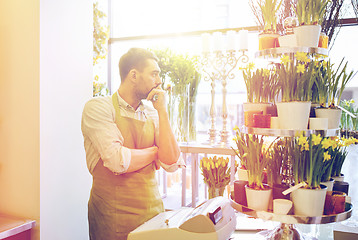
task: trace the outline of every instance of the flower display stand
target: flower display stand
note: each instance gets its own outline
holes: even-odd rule
[[[337,214],[327,215],[318,216],[312,217],[297,215],[286,215],[274,214],[273,212],[263,211],[257,211],[240,204],[239,204],[232,199],[230,199],[230,203],[233,208],[238,211],[255,218],[259,218],[264,220],[275,221],[282,223],[277,227],[271,230],[265,230],[257,233],[267,239],[288,239],[297,240],[304,239],[303,235],[300,232],[295,226],[295,224],[322,224],[338,222],[345,220],[351,217],[353,209],[352,204],[346,202],[345,212]]]
[[[346,202],[344,212],[329,215],[319,214],[310,214],[300,213],[300,215],[297,213],[293,214],[294,211],[291,211],[287,214],[279,214],[275,213],[271,210],[265,211],[256,210],[240,203],[236,202],[232,196],[230,200],[231,206],[236,210],[246,215],[264,220],[280,222],[282,224],[271,230],[267,230],[257,233],[262,237],[266,239],[291,239],[296,240],[305,239],[307,240],[307,236],[305,236],[296,228],[295,224],[322,224],[333,223],[343,221],[351,217],[353,209],[353,204]],[[307,129],[305,128],[296,130],[279,127],[281,129],[263,128],[259,128],[243,126],[241,129],[241,133],[267,136],[272,137],[277,137],[294,138],[300,135],[307,137],[311,135],[319,135],[322,137],[329,137],[340,136],[340,128],[329,128],[323,130]],[[328,56],[328,51],[326,48],[312,47],[278,47],[261,50],[256,53],[255,57],[270,59],[281,57],[283,54],[287,55],[292,59],[298,51],[311,54],[322,57]],[[284,174],[287,178],[292,180],[293,171],[288,171]],[[288,165],[293,165],[289,161]],[[292,182],[288,182],[289,185]]]

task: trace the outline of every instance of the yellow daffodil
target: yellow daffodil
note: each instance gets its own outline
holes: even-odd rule
[[[319,135],[317,135],[313,134],[312,137],[312,142],[314,146],[317,145],[319,145],[321,143],[322,137]]]
[[[297,67],[297,73],[304,73],[305,71],[305,66],[302,64],[298,64]]]
[[[331,159],[331,155],[327,152],[324,152],[324,161],[330,160]]]
[[[322,144],[321,142],[323,148],[326,149],[327,149],[332,146],[332,141],[328,138],[326,138],[322,140]]]
[[[307,142],[307,138],[305,136],[301,135],[300,135],[298,139],[298,143],[300,146],[304,146]]]
[[[310,59],[308,58],[306,53],[302,52],[297,52],[295,55],[297,60],[301,62],[307,63],[310,62]]]
[[[289,56],[287,55],[285,55],[281,57],[281,62],[285,65],[291,61]]]
[[[249,70],[253,70],[255,68],[255,64],[252,62],[250,62],[247,67]]]
[[[309,151],[309,143],[307,142],[304,146],[304,150],[307,151]]]

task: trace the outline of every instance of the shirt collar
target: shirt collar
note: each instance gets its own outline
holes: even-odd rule
[[[121,97],[118,92],[118,90],[116,93],[117,95],[119,106],[127,110],[131,110],[135,112],[144,112],[144,105],[142,101],[140,101],[139,107],[136,109],[138,110],[136,110],[122,98]]]

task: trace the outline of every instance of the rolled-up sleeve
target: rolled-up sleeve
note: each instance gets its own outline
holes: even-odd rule
[[[110,100],[103,100],[106,98],[94,98],[86,103],[82,116],[82,130],[84,137],[88,169],[92,172],[99,159],[102,159],[104,166],[111,170],[111,171],[117,174],[126,172],[130,164],[131,154],[131,150],[123,146],[124,139],[116,125],[114,120],[115,118],[115,112]]]
[[[174,172],[179,168],[184,168],[186,167],[185,162],[181,155],[180,156],[177,162],[173,164],[169,165],[168,165],[164,163],[159,160],[161,166],[165,171],[170,172]]]
[[[173,172],[177,170],[179,168],[184,168],[186,167],[185,162],[181,155],[180,155],[177,161],[174,163],[170,165],[164,163],[159,159],[160,164],[163,169],[168,172]],[[147,109],[146,113],[148,117],[149,117],[153,120],[155,128],[155,133],[156,145],[159,138],[159,119],[157,111],[153,109]]]

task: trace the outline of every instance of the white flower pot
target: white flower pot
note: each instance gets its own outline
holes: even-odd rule
[[[328,118],[328,129],[335,129],[339,128],[342,111],[341,109],[337,109],[321,108],[317,108],[315,109],[316,117],[321,118]]]
[[[238,171],[238,179],[244,181],[248,181],[248,172],[247,170],[238,168],[237,173]]]
[[[295,34],[287,34],[289,35],[285,35],[278,37],[279,45],[281,47],[297,47],[297,38]]]
[[[304,102],[297,101],[293,102],[285,102],[277,103],[277,109],[279,121],[280,129],[285,129],[306,130],[308,126],[308,124],[310,109],[311,102]]]
[[[321,189],[310,189],[300,188],[292,192],[291,194],[294,207],[294,214],[296,215],[307,216],[321,216],[323,215],[325,199],[327,190],[327,187],[321,185]]]
[[[333,191],[334,180],[332,177],[330,180],[325,182],[321,182],[321,184],[326,186],[327,187],[327,191]]]
[[[287,199],[274,199],[273,202],[273,212],[276,214],[284,215],[288,214],[291,209],[293,204],[292,201],[291,201]]]
[[[257,190],[250,188],[247,184],[245,187],[247,202],[248,207],[257,211],[267,211],[269,206],[270,200],[272,196],[272,189],[270,188],[263,190]]]
[[[270,128],[273,129],[280,129],[280,127],[279,118],[277,117],[271,117],[271,121],[270,125],[271,123]]]
[[[331,177],[333,178],[335,182],[343,182],[344,180],[344,174],[340,174],[342,175],[337,177]]]
[[[309,118],[309,129],[314,130],[324,130],[328,129],[328,118]]]
[[[243,103],[243,108],[244,112],[251,111],[261,111],[264,113],[262,114],[267,114],[267,108],[272,105],[269,103],[253,103],[245,102],[247,103]]]
[[[303,25],[295,28],[294,27],[294,32],[296,36],[297,40],[297,44],[298,46],[307,47],[318,47],[320,33],[321,31],[321,26],[319,25]]]

